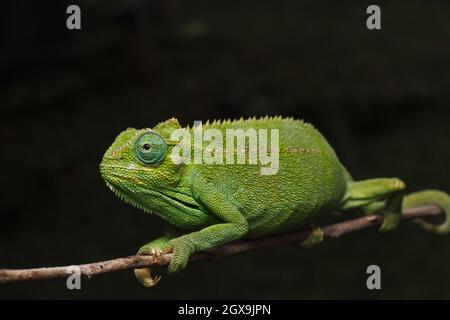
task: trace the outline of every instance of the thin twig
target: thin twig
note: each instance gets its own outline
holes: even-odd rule
[[[152,256],[144,256],[134,255],[100,262],[71,266],[25,269],[0,269],[0,283],[5,283],[48,279],[65,278],[73,274],[75,270],[79,270],[81,276],[88,278],[102,274],[121,270],[141,268],[155,266],[167,266],[170,262],[172,255],[170,252],[157,259]],[[304,229],[299,231],[252,240],[242,240],[219,246],[204,252],[200,252],[194,255],[190,260],[205,260],[214,259],[263,247],[293,243],[298,243],[306,239],[311,232],[311,229]],[[379,215],[371,215],[364,217],[322,227],[324,239],[330,239],[340,237],[341,235],[367,228],[380,226],[384,218]],[[421,218],[430,218],[439,216],[443,212],[440,207],[433,205],[427,205],[404,210],[403,219],[410,220]]]

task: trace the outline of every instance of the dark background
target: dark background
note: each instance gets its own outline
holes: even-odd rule
[[[396,176],[405,180],[411,191],[432,187],[450,191],[450,98],[450,3],[446,1],[378,1],[382,11],[382,30],[370,31],[365,27],[368,1],[243,1],[208,0],[110,1],[38,1],[2,0],[1,5],[0,112],[0,267],[15,268],[77,264],[129,255],[161,233],[162,223],[158,218],[141,212],[120,201],[105,185],[100,176],[98,166],[103,154],[118,133],[128,127],[150,127],[171,117],[177,117],[184,126],[198,120],[266,115],[281,115],[302,118],[315,124],[328,138],[345,164],[357,179]],[[442,237],[427,233],[411,223],[404,223],[399,229],[387,234],[367,230],[324,243],[308,252],[289,246],[256,251],[211,262],[193,263],[179,275],[164,277],[159,286],[149,290],[140,286],[130,271],[110,274],[82,281],[82,290],[67,291],[64,280],[11,284],[0,286],[0,298],[388,298],[450,298],[450,236]],[[69,32],[66,27],[66,6],[77,3],[82,9],[82,30]],[[366,288],[366,267],[372,264],[380,265],[382,272],[382,290],[374,292]]]

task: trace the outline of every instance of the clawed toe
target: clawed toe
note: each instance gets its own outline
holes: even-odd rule
[[[152,277],[150,268],[144,268],[140,269],[135,269],[134,272],[136,277],[140,283],[146,287],[152,287],[157,285],[161,279],[162,277],[158,275],[159,276]],[[150,255],[154,257],[157,263],[163,256],[163,251],[158,248],[152,248],[149,250],[150,251],[146,250],[139,251],[138,255]]]
[[[157,285],[161,279],[161,276],[152,277],[150,268],[144,268],[140,269],[135,269],[134,272],[136,277],[140,283],[146,287],[152,287]]]

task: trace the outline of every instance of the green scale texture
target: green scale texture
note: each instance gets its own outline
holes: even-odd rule
[[[322,214],[349,210],[363,214],[379,211],[386,215],[381,230],[386,231],[396,227],[401,219],[401,211],[406,207],[435,202],[446,211],[446,220],[441,225],[433,225],[424,221],[419,221],[426,229],[438,233],[449,233],[450,197],[442,191],[428,190],[404,197],[405,184],[397,178],[383,178],[355,181],[340,162],[333,149],[319,131],[311,125],[300,120],[278,117],[256,119],[208,122],[202,126],[203,132],[208,129],[219,129],[225,138],[227,129],[268,129],[279,129],[279,169],[274,175],[261,175],[261,164],[213,164],[175,163],[171,156],[172,150],[178,142],[170,139],[173,130],[182,128],[176,119],[167,120],[154,127],[139,130],[130,128],[120,134],[107,151],[100,166],[101,173],[108,186],[123,200],[144,211],[157,214],[168,223],[166,234],[139,249],[139,254],[147,254],[165,250],[173,250],[173,256],[168,269],[169,273],[183,269],[193,253],[239,239],[256,237],[293,230],[313,221]],[[159,150],[151,149],[152,154],[144,154],[143,141],[137,142],[142,136],[156,132],[163,141],[164,148],[159,155],[162,161],[146,165],[143,161]],[[135,272],[139,280],[147,287],[155,284],[148,273]],[[193,137],[193,127],[187,127]],[[209,142],[203,142],[203,148],[208,146]],[[155,143],[155,148],[162,147]]]

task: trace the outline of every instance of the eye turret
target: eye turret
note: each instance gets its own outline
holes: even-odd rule
[[[144,164],[153,165],[159,164],[165,157],[167,148],[166,144],[162,138],[157,134],[153,132],[146,132],[139,137],[136,141],[134,145],[134,153],[138,160],[144,163]]]

